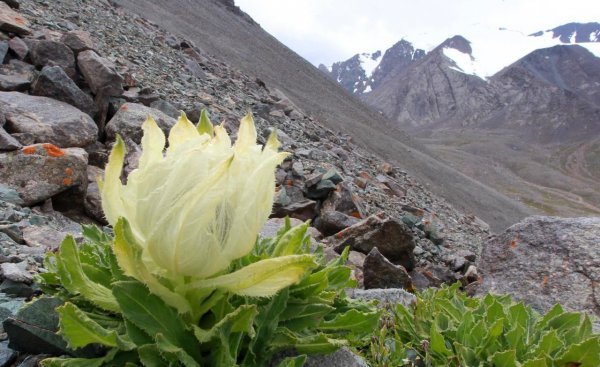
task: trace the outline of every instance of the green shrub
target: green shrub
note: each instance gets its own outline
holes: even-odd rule
[[[374,366],[444,366],[547,367],[600,367],[600,336],[592,333],[592,324],[588,315],[575,312],[565,312],[559,304],[542,315],[522,303],[514,303],[509,296],[487,295],[483,298],[470,298],[459,291],[459,284],[439,289],[428,289],[417,295],[417,304],[409,308],[399,305],[390,308],[382,318],[380,330],[373,335],[370,348],[366,353]]]

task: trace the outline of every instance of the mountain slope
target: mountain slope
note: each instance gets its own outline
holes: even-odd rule
[[[431,190],[442,196],[459,208],[476,213],[496,229],[509,225],[531,211],[480,183],[473,180],[424,153],[422,148],[398,130],[388,126],[388,121],[377,113],[369,109],[310,64],[238,12],[232,10],[231,2],[178,0],[165,1],[131,0],[115,0],[116,3],[160,25],[172,33],[179,34],[192,41],[203,50],[226,60],[231,65],[260,78],[271,88],[278,88],[301,108],[332,128],[349,134],[355,141],[393,163],[402,167],[430,186]]]

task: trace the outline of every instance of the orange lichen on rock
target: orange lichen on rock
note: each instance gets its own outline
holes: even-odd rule
[[[34,154],[36,151],[36,147],[34,146],[26,146],[22,148],[23,153],[26,154]]]
[[[549,276],[545,275],[547,276],[544,276],[543,281],[543,287],[546,287],[548,284],[549,280]]]
[[[357,211],[354,211],[349,215],[355,218],[360,219],[362,218],[361,214]]]
[[[52,144],[48,143],[42,145],[47,154],[52,157],[60,157],[64,155],[66,153],[62,149]]]
[[[512,240],[510,245],[512,248],[516,248],[517,246],[517,242],[516,240]]]
[[[72,179],[70,178],[64,178],[63,180],[63,184],[66,186],[70,186],[72,183]]]
[[[73,170],[71,168],[67,167],[65,170],[66,175],[71,176],[73,174]]]

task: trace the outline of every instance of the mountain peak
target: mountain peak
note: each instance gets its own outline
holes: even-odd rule
[[[456,35],[447,39],[438,47],[443,48],[451,48],[461,52],[465,54],[472,54],[471,42],[467,40],[467,39],[460,35]]]

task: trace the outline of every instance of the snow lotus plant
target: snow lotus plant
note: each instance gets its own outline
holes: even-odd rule
[[[276,135],[272,134],[264,147],[256,145],[256,131],[250,114],[242,119],[234,146],[223,126],[213,127],[204,111],[197,128],[183,114],[169,133],[167,150],[165,135],[150,116],[143,125],[142,153],[138,168],[130,174],[125,185],[121,180],[125,149],[123,141],[117,138],[100,185],[103,209],[114,230],[114,236],[94,227],[85,227],[85,242],[78,246],[70,236],[64,240],[57,253],[48,254],[41,280],[46,291],[66,301],[57,310],[60,318],[59,331],[72,350],[92,345],[97,353],[86,358],[49,358],[42,363],[46,366],[267,366],[275,353],[292,349],[301,355],[281,361],[281,366],[301,366],[306,353],[328,353],[351,341],[358,342],[372,331],[379,317],[369,304],[352,301],[345,296],[344,289],[352,284],[349,268],[343,265],[347,255],[327,263],[321,252],[311,253],[307,233],[308,223],[292,228],[288,221],[275,237],[257,241],[258,233],[270,214],[274,191],[274,170],[287,153],[279,153]]]

